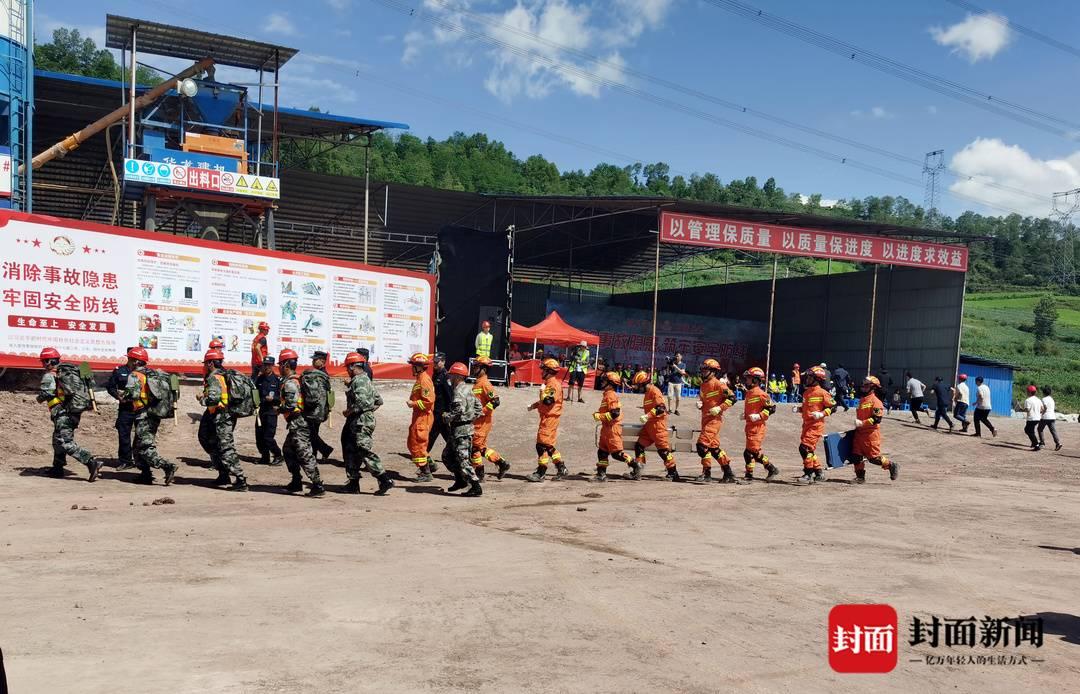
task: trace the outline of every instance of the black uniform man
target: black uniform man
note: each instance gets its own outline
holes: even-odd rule
[[[282,465],[284,461],[280,448],[276,441],[276,436],[280,398],[280,379],[275,372],[275,357],[266,356],[263,361],[260,371],[254,381],[259,393],[259,408],[256,432],[256,443],[261,457],[260,464],[276,466]]]

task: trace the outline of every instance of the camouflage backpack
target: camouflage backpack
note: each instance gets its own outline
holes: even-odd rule
[[[249,376],[231,369],[226,369],[224,375],[228,392],[228,412],[238,418],[248,417],[254,414],[256,409],[256,391],[253,381]]]
[[[319,422],[324,422],[329,418],[330,410],[330,397],[331,383],[328,375],[320,370],[316,369],[309,369],[302,374],[300,380],[301,394],[304,403],[303,416],[307,419]]]
[[[171,417],[175,408],[175,393],[172,387],[172,376],[166,372],[147,368],[146,373],[147,388],[149,395],[148,409],[153,414],[162,419]]]
[[[63,405],[66,411],[73,414],[79,414],[92,408],[92,401],[88,382],[83,376],[79,367],[73,364],[62,363],[58,366],[57,377],[58,388],[63,394]]]

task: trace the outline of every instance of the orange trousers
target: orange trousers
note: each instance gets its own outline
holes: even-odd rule
[[[537,434],[536,443],[547,446],[556,446],[558,433],[559,416],[547,416],[541,415]]]
[[[430,434],[434,420],[434,414],[429,411],[422,412],[414,409],[412,419],[408,429],[407,446],[412,462],[419,467],[425,465],[428,459],[428,452],[427,448]]]
[[[637,442],[641,446],[646,448],[653,444],[659,450],[661,449],[670,450],[669,433],[665,422],[661,423],[659,420],[654,418],[642,427]]]

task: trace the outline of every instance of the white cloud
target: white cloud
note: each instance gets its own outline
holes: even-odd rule
[[[53,33],[56,29],[65,28],[78,30],[81,36],[91,38],[99,49],[104,48],[106,37],[106,30],[104,25],[83,25],[57,20],[48,15],[38,12],[36,16],[35,31],[37,43],[46,43],[51,42]]]
[[[868,117],[876,119],[890,119],[895,117],[893,113],[889,111],[885,108],[879,105],[876,105],[867,110],[858,109],[850,111],[850,115],[856,118]]]
[[[831,208],[836,207],[839,203],[839,199],[831,199],[821,198],[818,205],[822,208]],[[799,201],[804,205],[810,202],[810,197],[803,194],[799,194]]]
[[[981,15],[968,15],[963,21],[945,28],[935,26],[929,29],[930,34],[939,45],[951,47],[954,53],[961,53],[972,63],[992,58],[1012,41],[1013,35],[1005,17],[994,13],[988,13]]]
[[[423,11],[471,32],[488,36],[504,45],[469,40],[462,32],[446,27],[437,27],[425,32],[414,30],[405,35],[402,61],[407,64],[416,63],[423,53],[435,47],[440,48],[442,62],[463,68],[475,61],[485,61],[489,68],[483,84],[489,92],[508,103],[521,96],[533,99],[542,98],[558,89],[567,89],[578,95],[599,97],[606,80],[623,81],[626,62],[619,50],[630,48],[646,31],[656,29],[664,20],[673,0],[610,0],[574,3],[570,0],[518,0],[514,6],[502,11],[482,13],[472,10],[467,2],[453,6],[446,0],[424,0]],[[601,63],[574,57],[572,50],[599,56]]]
[[[296,35],[297,31],[296,27],[292,21],[286,14],[274,12],[268,15],[262,29],[269,33],[275,33],[287,36],[291,36]]]
[[[359,100],[359,94],[352,83],[347,80],[343,82],[327,77],[328,71],[321,68],[332,66],[349,70],[354,72],[368,69],[363,62],[314,53],[300,52],[281,73],[282,101],[294,107],[305,108],[314,104],[325,110],[339,109],[342,104],[353,104]]]
[[[1007,144],[996,138],[977,138],[952,157],[950,168],[967,177],[955,181],[950,187],[950,191],[986,201],[1002,207],[1018,210],[1026,214],[1045,216],[1051,209],[1050,199],[1053,192],[1069,190],[1080,187],[1080,150],[1057,159],[1038,159],[1019,146]],[[989,183],[1027,191],[1030,195],[1025,195],[1017,191],[986,185]]]
[[[381,43],[388,43],[393,42],[397,38],[395,34],[384,34],[379,36],[377,40]]]

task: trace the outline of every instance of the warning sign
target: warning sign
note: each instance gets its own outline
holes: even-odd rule
[[[278,199],[280,195],[279,186],[281,182],[277,178],[251,175],[238,175],[220,170],[191,167],[180,164],[169,164],[149,162],[125,158],[124,175],[126,181],[173,187],[186,188],[243,196]]]

